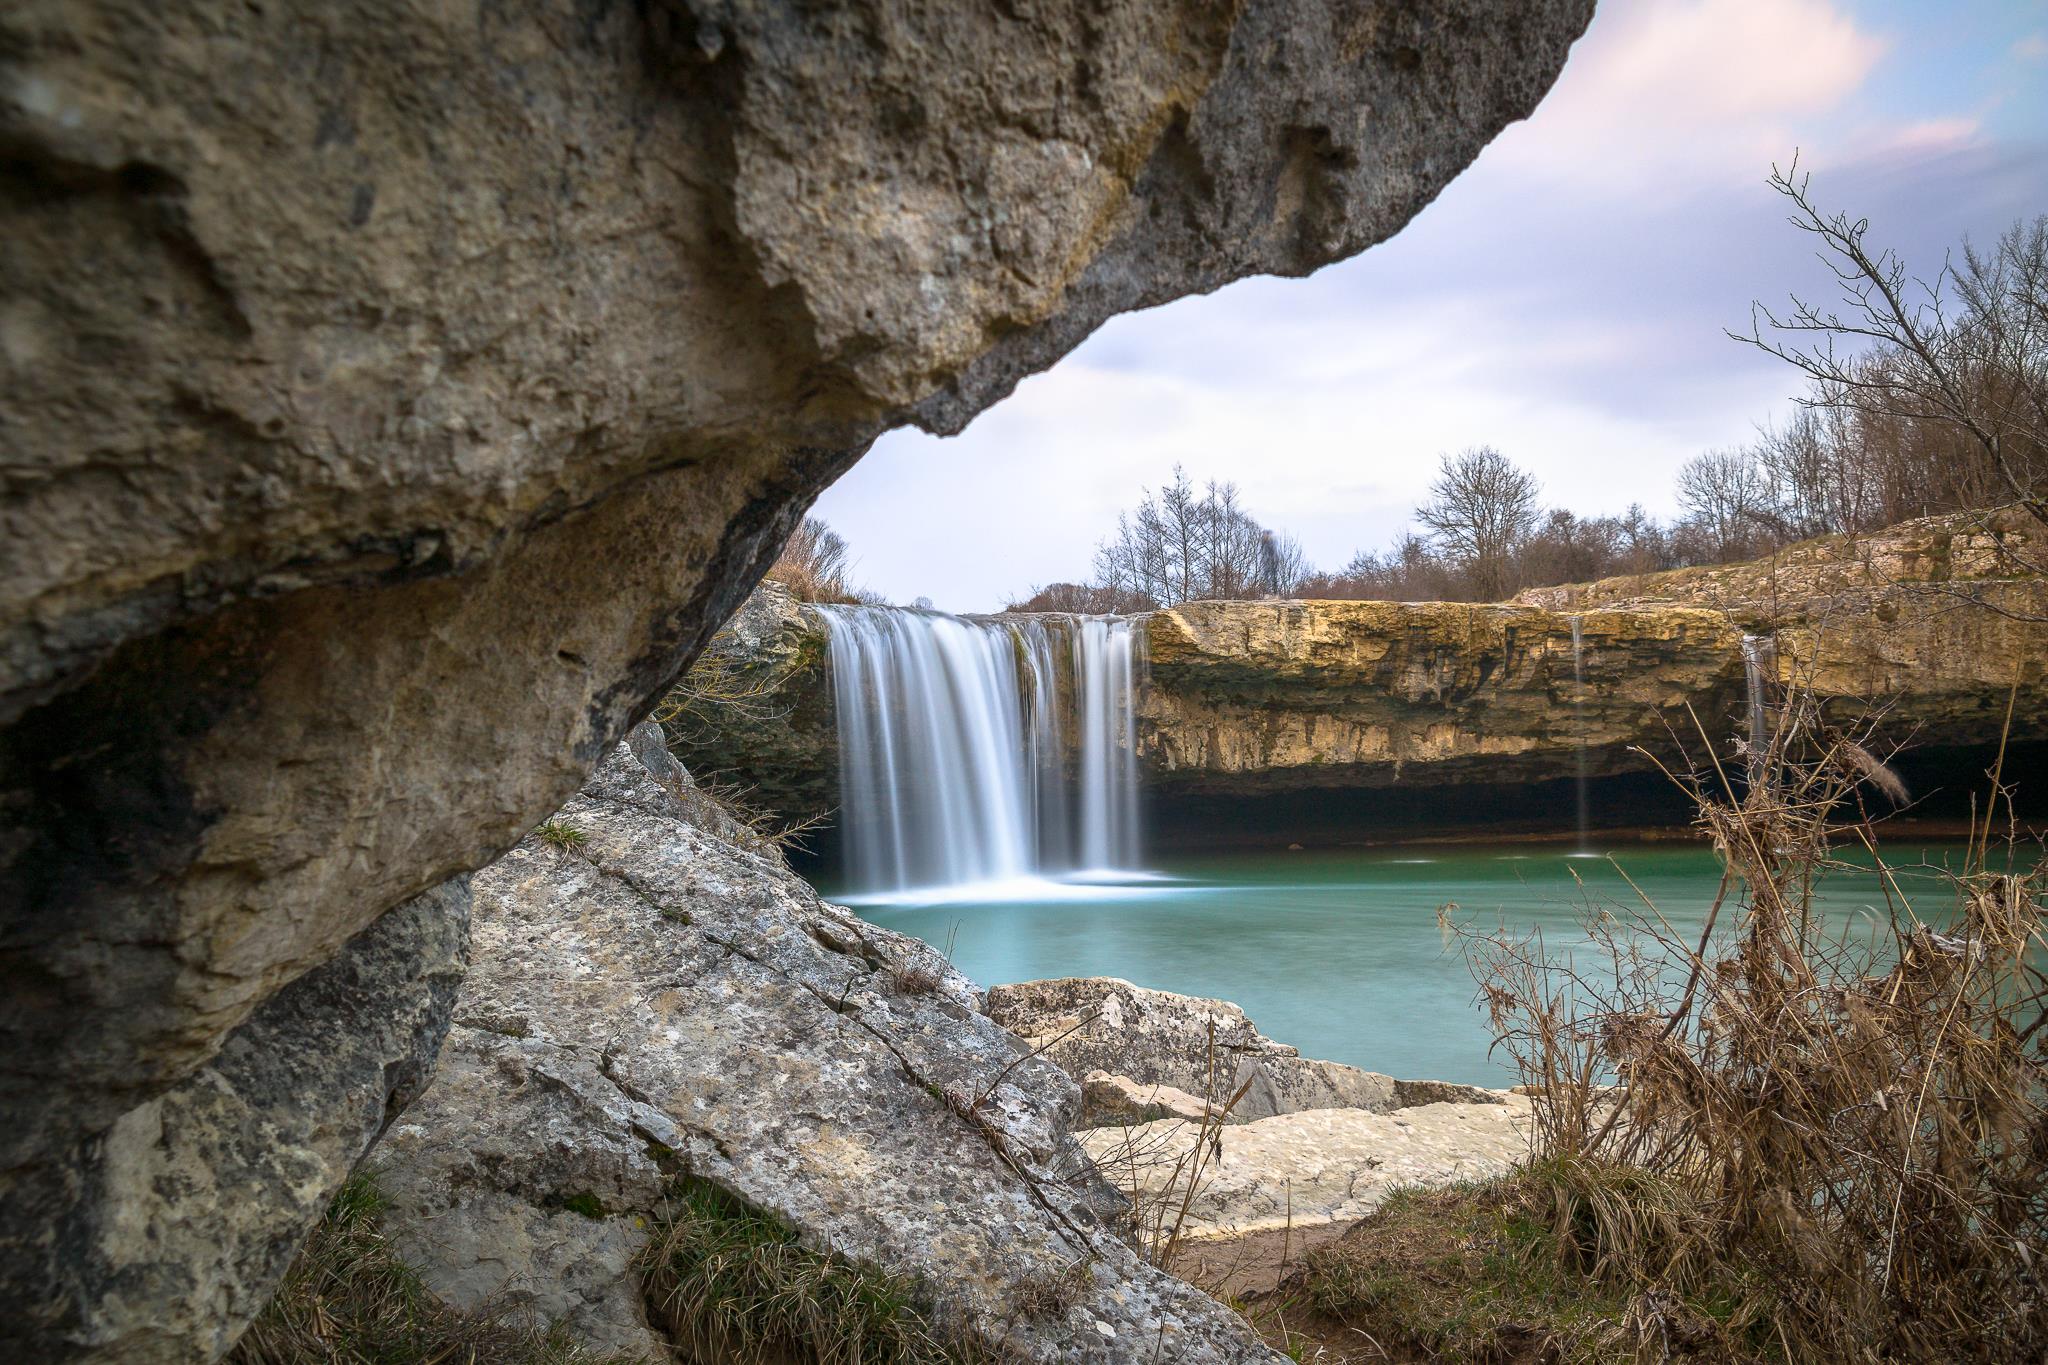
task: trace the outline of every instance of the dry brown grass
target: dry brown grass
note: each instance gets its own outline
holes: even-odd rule
[[[878,595],[850,584],[848,577],[851,568],[849,548],[844,539],[817,516],[803,519],[765,576],[785,585],[800,601],[850,605],[876,604]]]
[[[1586,1279],[1626,1295],[1639,1312],[1740,1286],[1722,1319],[1729,1335],[1780,1361],[2039,1361],[2048,1349],[2048,1311],[2034,1263],[2048,1246],[2048,1086],[2043,1045],[2042,907],[2048,869],[2017,848],[1995,852],[1994,814],[2010,819],[2010,792],[1994,769],[1991,802],[1958,866],[1912,869],[1920,886],[1938,886],[1944,915],[1929,923],[1906,898],[1906,870],[1886,863],[1864,793],[1884,783],[1869,725],[1839,725],[1802,689],[1778,699],[1769,735],[1740,783],[1715,760],[1688,781],[1725,870],[1722,892],[1698,941],[1677,935],[1651,902],[1593,916],[1576,954],[1549,952],[1540,941],[1463,930],[1498,1038],[1534,1088],[1539,1152],[1564,1174],[1548,1224],[1563,1245],[1582,1247]],[[1860,852],[1884,908],[1870,933],[1831,930],[1814,902],[1816,880],[1849,870],[1842,849]],[[1573,1177],[1582,1171],[1636,1171],[1675,1199],[1651,1209],[1626,1188],[1602,1191]],[[1621,1358],[1658,1358],[1654,1336]]]
[[[943,983],[943,978],[936,969],[920,963],[905,963],[895,967],[889,975],[896,990],[908,995],[928,995],[937,991]]]
[[[1252,1316],[1269,1339],[1298,1359],[1333,1361],[1435,1360],[1597,1365],[1615,1361],[1682,1358],[1703,1365],[1734,1365],[1759,1358],[1726,1319],[1730,1305],[1743,1296],[1724,1285],[1705,1285],[1691,1297],[1637,1298],[1595,1270],[1607,1247],[1639,1236],[1644,1223],[1670,1223],[1685,1216],[1682,1192],[1642,1172],[1541,1160],[1502,1178],[1434,1189],[1398,1191],[1339,1242],[1310,1251],[1279,1292],[1251,1306]]]
[[[1139,1253],[1152,1264],[1172,1271],[1179,1255],[1195,1201],[1221,1162],[1223,1130],[1252,1086],[1251,1076],[1235,1085],[1234,1064],[1217,1046],[1214,1020],[1207,1027],[1203,1118],[1198,1121],[1126,1125],[1119,1142],[1095,1160],[1103,1175],[1130,1200],[1132,1238]]]

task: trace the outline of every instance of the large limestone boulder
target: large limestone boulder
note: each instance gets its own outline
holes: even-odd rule
[[[1237,1004],[1139,987],[1117,978],[1059,978],[990,987],[985,998],[987,1014],[1073,1077],[1086,1080],[1084,1126],[1122,1124],[1144,1117],[1147,1106],[1160,1106],[1172,1118],[1213,1111],[1230,1124],[1301,1111],[1344,1108],[1382,1113],[1429,1099],[1491,1100],[1493,1093],[1477,1088],[1401,1080],[1338,1063],[1301,1057],[1297,1049],[1265,1037]]]
[[[410,900],[359,933],[333,958],[283,988],[233,1031],[211,1061],[183,1081],[123,1115],[107,1132],[58,1154],[51,1183],[20,1181],[0,1204],[0,1244],[8,1274],[0,1294],[5,1339],[27,1361],[55,1359],[71,1353],[138,1365],[215,1356],[227,1349],[264,1304],[331,1194],[390,1121],[424,1088],[453,1011],[467,958],[470,889],[463,876]]]
[[[398,1248],[448,1300],[564,1318],[578,1339],[659,1355],[630,1262],[647,1238],[671,1179],[687,1173],[794,1223],[809,1244],[923,1283],[940,1318],[1021,1359],[1048,1361],[1240,1361],[1270,1358],[1241,1319],[1189,1286],[1142,1263],[1114,1230],[1122,1206],[1068,1135],[1077,1100],[1074,1083],[976,1010],[976,990],[926,944],[867,925],[819,899],[770,849],[716,820],[657,756],[655,772],[622,745],[557,818],[585,836],[573,850],[531,837],[475,877],[474,964],[430,1089],[395,1126],[375,1155]],[[1072,1285],[1055,1305],[1033,1290]]]
[[[1128,1128],[1105,1127],[1086,1131],[1081,1140],[1108,1178],[1146,1203],[1185,1193],[1191,1171],[1194,1185],[1182,1234],[1193,1239],[1239,1238],[1286,1228],[1304,1229],[1360,1221],[1396,1189],[1478,1179],[1505,1171],[1530,1153],[1531,1100],[1505,1092],[1478,1100],[1430,1102],[1379,1113],[1356,1109],[1319,1109],[1272,1116],[1218,1131],[1170,1118]],[[1197,1161],[1194,1149],[1213,1135],[1211,1154]]]
[[[82,1196],[60,1171],[69,1154],[196,1073],[253,1012],[403,900],[499,854],[570,794],[739,602],[812,496],[894,424],[952,432],[1111,316],[1262,271],[1300,275],[1398,231],[1504,125],[1534,107],[1590,16],[1591,0],[1406,5],[1380,0],[1062,0],[1027,7],[738,4],[454,5],[25,0],[0,12],[0,430],[0,966],[0,1201],[46,1207]],[[9,1253],[0,1286],[11,1300],[26,1281]],[[51,1313],[81,1323],[97,1310],[79,1301]]]

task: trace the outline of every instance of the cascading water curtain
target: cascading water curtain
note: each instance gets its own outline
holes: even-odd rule
[[[1134,710],[1139,638],[1129,619],[1052,616],[980,621],[920,609],[819,606],[827,632],[839,737],[842,821],[848,881],[853,893],[876,894],[1008,881],[1033,874],[1134,869],[1140,857]]]
[[[1074,675],[1081,726],[1079,761],[1080,794],[1079,859],[1082,870],[1097,872],[1136,867],[1139,847],[1135,724],[1136,634],[1129,619],[1079,618],[1073,626]]]
[[[937,613],[885,608],[821,607],[827,629],[839,733],[841,796],[849,878],[858,891],[886,891],[1007,880],[1025,876],[1035,868],[1034,816],[1026,764],[1015,645],[1010,631]]]
[[[1027,702],[1027,759],[1033,784],[1038,867],[1043,871],[1063,870],[1074,866],[1074,828],[1067,770],[1068,751],[1067,698],[1061,694],[1058,641],[1053,626],[1043,620],[1026,618],[1015,624],[1030,693]]]

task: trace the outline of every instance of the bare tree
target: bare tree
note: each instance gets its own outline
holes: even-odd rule
[[[1738,449],[1707,451],[1682,465],[1677,480],[1677,499],[1688,520],[1706,539],[1711,557],[1722,562],[1751,555],[1761,549],[1775,518],[1772,510],[1769,481],[1760,465],[1746,452]]]
[[[1965,243],[1960,264],[1951,256],[1929,280],[1912,277],[1898,254],[1868,243],[1869,220],[1824,212],[1814,204],[1796,158],[1787,170],[1774,167],[1768,184],[1792,204],[1791,225],[1812,235],[1841,292],[1834,305],[1793,297],[1783,312],[1756,303],[1749,334],[1729,334],[1797,367],[1814,382],[1804,404],[1849,412],[1872,424],[1932,425],[1952,431],[1966,455],[1966,467],[1954,472],[1954,500],[1963,507],[2014,504],[2048,528],[2048,215],[2015,225],[1987,253]]]
[[[1172,481],[1145,495],[1137,509],[1119,515],[1116,532],[1097,547],[1096,574],[1099,585],[1130,601],[1163,604],[1194,600],[1256,597],[1268,590],[1262,526],[1244,510],[1236,484],[1213,480],[1198,488],[1182,467],[1176,465]],[[1307,571],[1305,557],[1291,537],[1275,536],[1276,574],[1272,589],[1286,595]]]
[[[1479,600],[1499,600],[1514,589],[1514,553],[1529,534],[1537,517],[1538,482],[1491,446],[1479,446],[1455,456],[1441,456],[1439,477],[1431,484],[1429,501],[1416,509],[1416,518],[1429,529],[1436,549],[1470,580]]]
[[[877,604],[878,594],[851,585],[846,578],[851,568],[849,544],[820,517],[806,516],[793,533],[766,576],[784,584],[801,601]]]

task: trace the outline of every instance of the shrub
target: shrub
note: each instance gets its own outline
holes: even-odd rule
[[[1723,892],[1698,943],[1681,940],[1652,906],[1595,916],[1575,961],[1506,935],[1474,935],[1473,962],[1497,1034],[1534,1090],[1538,1150],[1562,1170],[1630,1173],[1603,1193],[1569,1180],[1546,1221],[1552,1237],[1584,1251],[1586,1273],[1640,1303],[1734,1287],[1724,1318],[1749,1325],[1781,1360],[2036,1361],[2048,1346],[2048,1310],[2032,1264],[2048,1240],[2048,1088],[2041,943],[2048,865],[1992,854],[1989,811],[1958,867],[1915,869],[1949,904],[1945,922],[1924,922],[1907,899],[1904,870],[1886,864],[1864,799],[1890,775],[1872,750],[1870,725],[1837,725],[1808,694],[1786,697],[1739,780],[1715,764],[1687,782],[1725,867]],[[1818,878],[1850,867],[1835,850],[1860,849],[1887,912],[1871,935],[1829,934],[1813,901]],[[2010,807],[2010,793],[1994,768],[1991,805]],[[1671,1206],[1647,1207],[1644,1189],[1671,1192]]]

